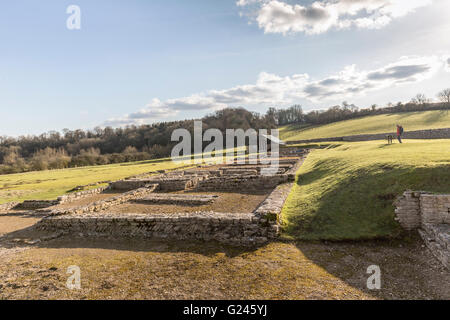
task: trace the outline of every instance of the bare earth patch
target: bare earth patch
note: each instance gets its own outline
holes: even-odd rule
[[[135,213],[158,214],[183,213],[204,211],[203,212],[215,211],[213,212],[233,213],[253,212],[267,197],[270,191],[253,194],[210,192],[203,192],[199,193],[193,192],[184,193],[190,195],[217,195],[218,197],[213,203],[205,205],[192,206],[157,204],[144,204],[136,202],[130,202],[107,209],[105,212],[120,214]],[[183,194],[183,192],[179,192],[178,194]]]
[[[74,201],[69,203],[62,204],[56,205],[58,206],[53,206],[48,209],[66,209],[81,206],[85,206],[93,203],[97,201],[104,200],[108,198],[111,198],[119,195],[122,193],[114,192],[105,192],[103,193],[95,194],[91,196]]]
[[[37,247],[8,256],[0,266],[0,299],[450,299],[449,273],[443,269],[417,239],[402,248],[398,244],[380,243],[354,244],[294,243],[274,242],[253,250],[227,247],[212,243],[192,242],[166,242],[135,240],[103,240],[63,238],[42,243]],[[380,265],[382,272],[382,289],[378,291],[366,290],[367,267],[373,264]],[[81,268],[81,291],[72,291],[64,287],[68,277],[65,270],[74,264]]]
[[[0,236],[24,229],[30,227],[36,223],[40,220],[39,218],[31,217],[25,213],[22,214],[19,213],[15,214],[8,214],[0,215]]]

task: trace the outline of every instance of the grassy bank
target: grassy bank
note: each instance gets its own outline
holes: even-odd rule
[[[368,239],[397,236],[401,229],[394,220],[394,208],[392,204],[395,198],[408,189],[436,192],[450,192],[450,140],[416,140],[401,144],[388,145],[383,141],[348,143],[333,143],[321,146],[325,149],[314,149],[298,173],[296,182],[283,210],[284,233],[287,238],[314,240],[321,239],[337,240],[352,239]]]
[[[77,186],[95,183],[101,181],[118,180],[130,176],[152,171],[171,169],[181,166],[167,159],[159,159],[139,162],[109,165],[77,168],[57,170],[32,172],[7,175],[0,175],[0,204],[13,201],[20,201],[33,199],[40,200],[54,199],[58,196],[62,195]]]
[[[371,116],[358,119],[342,121],[320,126],[291,125],[280,128],[280,136],[283,140],[290,141],[346,136],[350,135],[382,133],[395,132],[395,126],[397,123],[402,125],[406,131],[411,131],[429,129],[450,128],[450,111],[428,111],[426,112],[414,112],[394,114],[388,114],[375,116]]]

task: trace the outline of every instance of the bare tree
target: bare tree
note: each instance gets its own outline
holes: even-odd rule
[[[445,103],[450,103],[450,88],[448,88],[438,93],[438,95],[437,95],[440,100]]]
[[[423,94],[419,93],[413,98],[412,98],[411,102],[415,104],[422,105],[423,105],[430,102],[430,100]]]

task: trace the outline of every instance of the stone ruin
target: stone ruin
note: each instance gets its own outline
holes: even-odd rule
[[[282,208],[295,180],[295,174],[307,153],[298,156],[280,159],[279,171],[270,176],[262,175],[261,170],[270,166],[262,163],[253,164],[239,163],[185,168],[173,171],[139,175],[118,181],[111,182],[108,186],[66,195],[50,201],[30,201],[15,205],[16,209],[34,210],[33,214],[42,215],[43,219],[34,226],[37,230],[49,232],[54,234],[93,237],[136,237],[181,240],[213,240],[232,245],[258,245],[278,237],[280,228],[280,216]],[[221,197],[214,194],[219,192],[244,194],[266,190],[265,199],[251,212],[225,212],[184,210],[188,207],[194,208],[215,203]],[[176,206],[177,212],[159,214],[136,212],[121,213],[110,209],[124,205],[132,205],[133,203],[145,206]],[[91,198],[100,195],[106,197],[89,203]],[[77,201],[89,202],[77,206]],[[108,198],[108,193],[115,194]]]
[[[407,191],[395,201],[396,211],[396,219],[404,229],[411,231],[418,230],[422,238],[427,246],[436,257],[440,261],[450,270],[450,194],[443,195],[433,194],[428,192],[418,191]]]

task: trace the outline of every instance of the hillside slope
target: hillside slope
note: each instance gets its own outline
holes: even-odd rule
[[[337,122],[321,126],[289,125],[280,128],[280,135],[282,140],[289,141],[303,140],[346,136],[351,135],[380,133],[395,132],[395,128],[396,124],[400,124],[404,127],[405,131],[411,131],[429,129],[450,128],[450,111],[426,111],[424,112],[416,112],[380,115],[367,117],[356,119]]]
[[[313,150],[297,174],[297,180],[287,200],[282,212],[285,236],[289,238],[308,240],[348,240],[382,238],[396,236],[401,231],[394,219],[394,199],[406,190],[424,190],[432,192],[450,193],[450,140],[413,140],[405,144],[388,145],[384,142],[377,141],[346,143],[331,143],[324,149]]]

